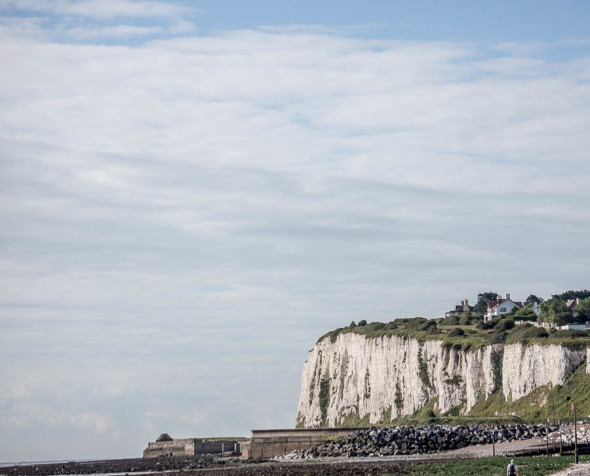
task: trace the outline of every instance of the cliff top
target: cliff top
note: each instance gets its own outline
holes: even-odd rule
[[[572,346],[590,346],[590,331],[582,331],[576,330],[560,331],[536,327],[529,323],[516,325],[514,320],[510,318],[497,319],[484,323],[480,316],[467,314],[459,318],[426,319],[421,317],[397,319],[388,323],[376,322],[368,323],[361,321],[357,324],[353,322],[349,326],[333,330],[320,337],[318,343],[328,338],[334,343],[338,335],[349,333],[364,335],[369,338],[376,338],[386,336],[398,336],[423,340],[441,340],[447,345],[456,347],[466,350],[474,350],[483,346],[494,344],[527,343],[531,342],[547,345],[552,344]]]

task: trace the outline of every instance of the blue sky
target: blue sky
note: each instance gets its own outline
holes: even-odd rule
[[[587,33],[587,2],[362,2],[178,2],[111,0],[0,0],[0,222],[0,393],[0,461],[139,456],[146,443],[165,431],[175,437],[248,435],[250,429],[294,426],[301,370],[307,353],[321,334],[355,320],[386,320],[417,315],[437,318],[465,297],[473,301],[480,291],[509,292],[517,299],[588,287],[590,174],[590,37]]]
[[[580,1],[557,2],[553,1],[455,1],[441,2],[436,0],[408,2],[377,0],[363,2],[343,1],[283,1],[221,2],[211,0],[200,2],[185,2],[185,6],[196,3],[202,12],[196,17],[204,22],[203,30],[209,32],[213,30],[247,28],[267,24],[314,24],[336,26],[364,27],[372,31],[364,35],[375,37],[426,40],[537,41],[554,41],[577,36],[587,37],[587,20],[590,13],[590,8],[586,2]]]

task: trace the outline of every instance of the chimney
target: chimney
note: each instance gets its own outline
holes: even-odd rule
[[[506,293],[506,300],[509,300],[510,298],[510,293]]]

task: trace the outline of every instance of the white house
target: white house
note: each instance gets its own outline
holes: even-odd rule
[[[514,307],[520,309],[524,307],[523,302],[515,302],[510,299],[510,295],[508,292],[505,299],[499,298],[493,301],[492,301],[487,304],[487,311],[484,317],[484,321],[489,321],[498,316],[511,312]]]

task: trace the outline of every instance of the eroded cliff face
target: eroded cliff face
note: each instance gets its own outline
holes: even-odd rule
[[[565,380],[586,358],[587,350],[582,348],[572,349],[559,345],[544,345],[534,344],[530,345],[520,344],[505,345],[503,356],[502,367],[502,388],[505,398],[515,400],[527,395],[537,388],[548,384],[555,385],[561,385]]]
[[[306,427],[316,427],[326,423],[330,426],[341,424],[348,415],[368,416],[371,423],[390,419],[402,415],[411,414],[427,405],[430,400],[436,398],[435,409],[443,414],[455,407],[461,407],[462,412],[469,411],[481,398],[487,398],[501,383],[499,368],[501,364],[501,345],[488,346],[473,352],[465,352],[455,348],[445,347],[441,341],[432,340],[421,343],[417,340],[394,336],[371,338],[352,333],[338,335],[334,344],[328,339],[321,340],[310,352],[303,371],[301,392],[299,401],[297,423]]]
[[[505,346],[501,344],[486,346],[474,351],[465,351],[444,345],[442,341],[430,340],[423,342],[398,336],[370,338],[354,333],[344,333],[337,336],[335,342],[326,337],[310,351],[303,370],[301,390],[298,407],[297,424],[304,427],[335,426],[343,424],[348,416],[368,417],[370,423],[388,421],[398,416],[412,414],[432,401],[437,412],[444,413],[456,407],[463,414],[469,412],[477,402],[488,397],[500,387],[506,397],[515,400],[546,384],[562,384],[567,376],[590,355],[590,349],[571,349],[557,345],[548,346],[515,344]],[[586,370],[590,374],[590,364]]]

